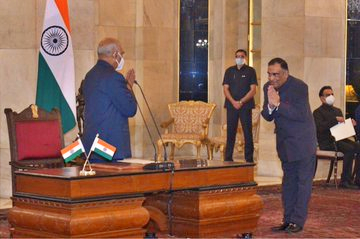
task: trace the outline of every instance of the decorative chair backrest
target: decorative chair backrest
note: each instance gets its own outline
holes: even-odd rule
[[[203,124],[208,122],[210,119],[216,106],[215,104],[211,103],[207,103],[200,101],[182,101],[177,103],[172,103],[168,105],[169,111],[172,118],[174,119],[173,130],[174,133],[179,133],[200,134],[203,132]],[[208,132],[208,127],[206,127],[206,135]]]
[[[54,109],[50,112],[46,112],[45,110],[41,109],[34,105],[31,105],[20,113],[17,113],[8,108],[5,111],[8,126],[11,156],[11,161],[30,160],[43,159],[60,158],[61,156],[60,150],[62,149],[64,145],[60,112],[56,109]]]

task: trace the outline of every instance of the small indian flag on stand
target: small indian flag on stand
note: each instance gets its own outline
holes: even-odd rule
[[[108,160],[111,161],[116,150],[116,147],[113,146],[104,141],[99,138],[98,139],[98,134],[95,139],[91,148],[91,152],[92,151],[103,157]]]
[[[69,145],[63,149],[62,148],[61,153],[63,157],[65,162],[67,163],[73,160],[77,157],[81,155],[81,154],[85,152],[85,150],[82,143],[80,139],[78,139],[73,143]]]

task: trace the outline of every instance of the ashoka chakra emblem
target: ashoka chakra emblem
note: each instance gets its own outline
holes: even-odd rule
[[[41,46],[44,51],[48,54],[53,56],[57,56],[60,55],[65,52],[67,48],[69,43],[69,39],[65,29],[59,26],[50,26],[42,33],[41,42]]]

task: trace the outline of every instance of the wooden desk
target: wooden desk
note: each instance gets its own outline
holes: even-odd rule
[[[96,169],[96,175],[84,177],[79,175],[80,168],[76,167],[53,169],[36,170],[25,172],[17,172],[16,182],[17,188],[12,200],[14,207],[9,211],[8,219],[13,228],[13,237],[81,237],[85,238],[94,237],[143,237],[146,231],[150,231],[166,233],[170,232],[179,237],[230,237],[243,233],[249,233],[255,231],[260,212],[263,206],[262,200],[256,193],[253,170],[254,164],[200,160],[177,161],[174,172],[164,171],[150,171],[128,164],[118,164],[108,169]]]

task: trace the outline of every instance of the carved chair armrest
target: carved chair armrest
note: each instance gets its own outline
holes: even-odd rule
[[[206,118],[202,124],[202,127],[205,128],[207,128],[209,124],[210,120],[208,117],[207,120]]]
[[[201,140],[203,140],[207,139],[208,134],[208,130],[210,119],[208,118],[204,120],[202,124],[202,128],[203,128],[201,135]]]
[[[174,121],[174,118],[172,118],[167,121],[161,123],[160,126],[162,128],[168,128],[170,124],[171,125]]]
[[[23,160],[27,162],[22,163],[21,161],[10,161],[9,164],[10,165],[16,169],[22,169],[29,170],[27,169],[46,168],[53,168],[64,167],[64,162],[62,158],[47,158],[49,159],[30,160]],[[31,163],[31,164],[29,163],[30,161]]]
[[[18,162],[10,161],[9,164],[10,165],[16,169],[21,169],[25,170],[23,169],[27,170],[34,169],[34,166],[30,165],[25,165]]]
[[[11,161],[10,160],[9,165],[14,167],[17,168],[19,167],[19,164],[17,162]]]
[[[167,134],[169,130],[168,129],[169,126],[174,122],[174,118],[172,118],[167,121],[161,123],[160,126],[160,127],[165,129],[165,134]]]

